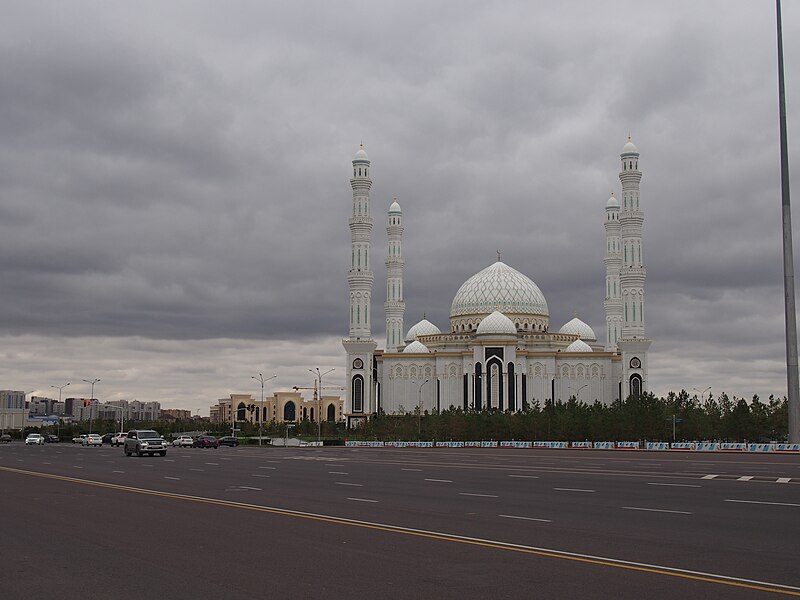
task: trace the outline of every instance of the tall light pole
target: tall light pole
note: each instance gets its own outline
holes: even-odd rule
[[[788,428],[789,443],[800,443],[800,380],[798,374],[798,355],[792,239],[792,222],[791,218],[788,152],[783,51],[781,8],[780,0],[776,0],[779,115],[781,174],[784,281],[786,355],[787,368]]]
[[[322,377],[330,373],[336,369],[332,368],[322,374],[318,366],[313,369],[309,369],[312,374],[316,373],[319,385],[318,388],[318,393],[315,391],[318,400],[317,405],[318,410],[317,414],[318,434],[317,442],[321,442],[321,417],[322,395],[323,391],[322,382]]]
[[[423,386],[429,382],[427,378],[425,381],[418,385],[418,404],[417,408],[418,414],[418,438],[421,438],[421,410],[422,412],[421,403],[421,391]]]
[[[588,387],[589,384],[583,384],[585,385],[579,387],[575,393],[576,401],[579,401],[579,395],[581,390],[587,387]],[[572,386],[568,386],[568,389],[574,390],[575,388]]]
[[[89,432],[91,435],[92,429],[92,403],[94,399],[94,385],[100,381],[100,379],[94,379],[90,381],[86,379],[84,379],[81,381],[91,384],[91,396],[89,402],[89,417],[90,415],[89,424]]]
[[[61,386],[52,385],[49,387],[53,388],[57,388],[59,391],[59,405],[61,404],[62,400],[62,389],[70,385],[70,381]],[[58,432],[57,434],[60,439],[60,422],[61,418],[59,415],[58,420]]]
[[[255,380],[260,382],[261,386],[261,404],[259,412],[259,446],[262,446],[263,426],[264,398],[264,383],[273,379],[277,377],[276,374],[264,380],[263,374],[259,373],[258,377],[252,376],[251,378]]]

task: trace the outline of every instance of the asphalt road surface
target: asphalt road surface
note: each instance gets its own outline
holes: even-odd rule
[[[800,596],[800,456],[529,449],[422,449],[270,448],[170,449],[166,457],[125,457],[120,448],[85,448],[68,444],[31,446],[13,443],[0,448],[0,598],[275,598],[648,598],[759,598]]]

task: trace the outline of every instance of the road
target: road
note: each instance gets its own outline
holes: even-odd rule
[[[402,598],[743,598],[800,596],[800,455],[670,453],[578,450],[484,449],[259,448],[171,449],[166,457],[124,457],[121,448],[84,448],[67,444],[39,446],[0,446],[0,562],[0,594],[3,598],[74,597],[89,591],[115,598],[169,597]]]

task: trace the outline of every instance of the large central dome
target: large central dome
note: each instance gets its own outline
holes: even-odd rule
[[[531,279],[502,262],[498,261],[469,278],[459,289],[453,300],[450,313],[451,320],[458,317],[487,315],[497,310],[509,316],[531,316],[549,318],[549,313],[546,301],[541,291]]]

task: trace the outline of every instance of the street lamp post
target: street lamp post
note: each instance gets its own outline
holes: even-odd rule
[[[261,404],[259,412],[259,446],[262,446],[263,428],[264,399],[264,383],[273,379],[277,377],[276,374],[266,379],[263,378],[263,374],[260,372],[258,377],[252,376],[253,379],[260,382],[261,386]]]
[[[703,390],[702,391],[695,387],[693,390],[701,394],[701,402],[703,402],[704,395],[705,393],[710,391],[711,389],[711,385]]]
[[[56,388],[59,390],[59,405],[61,404],[62,400],[62,392],[63,388],[69,386],[71,382],[68,382],[61,386],[52,385],[49,387]],[[57,435],[60,440],[60,422],[61,418],[59,415],[58,420],[58,431]]]
[[[91,394],[89,402],[89,417],[90,415],[89,424],[89,433],[92,434],[92,403],[94,399],[94,394],[93,390],[96,383],[100,382],[100,379],[94,379],[90,381],[86,379],[84,379],[81,381],[91,384]]]
[[[418,385],[418,404],[417,408],[418,414],[418,438],[421,438],[421,410],[422,412],[421,403],[421,393],[422,387],[430,381],[427,378],[425,381]]]
[[[579,387],[575,393],[576,401],[579,401],[579,395],[581,390],[587,387],[588,387],[589,384],[583,384],[585,385]],[[568,386],[568,389],[572,390],[576,389],[572,386]]]
[[[315,369],[308,369],[312,374],[316,373],[318,380],[317,406],[318,412],[317,411],[318,434],[317,443],[321,442],[321,416],[322,396],[323,390],[322,381],[322,377],[330,373],[336,369],[332,368],[321,374],[319,367],[315,367]]]

